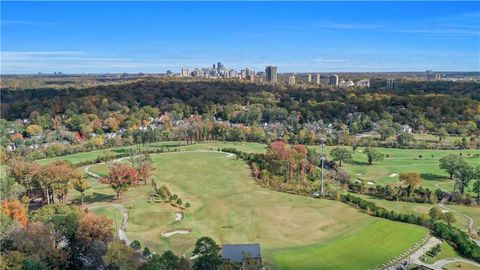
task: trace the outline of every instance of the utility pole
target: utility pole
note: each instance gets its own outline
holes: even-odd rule
[[[324,196],[324,162],[326,158],[325,159],[324,150],[324,140],[322,140],[321,149],[321,158],[320,156],[321,162],[321,186],[320,195],[323,196]]]
[[[117,225],[116,210],[115,208],[114,214],[115,226],[115,230],[116,234],[115,235],[117,236],[116,239],[119,240],[119,236],[118,233],[119,233]]]

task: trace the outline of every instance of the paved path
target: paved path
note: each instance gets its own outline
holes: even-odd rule
[[[480,264],[472,261],[470,260],[459,258],[448,258],[437,261],[433,264],[432,265],[433,269],[441,269],[446,265],[452,263],[457,263],[461,262],[470,264],[479,268],[480,270]]]
[[[112,204],[109,204],[116,208],[122,212],[122,220],[120,228],[118,230],[118,236],[120,240],[126,242],[124,243],[131,244],[127,236],[126,232],[128,224],[128,211],[123,205],[116,203]],[[231,153],[222,152],[209,150],[199,150],[195,151],[191,151],[173,152],[161,153],[164,154],[185,153],[188,152],[202,152],[221,153],[226,155],[226,157],[234,157],[235,155]],[[92,165],[102,164],[106,162],[102,162],[90,165],[89,165],[84,168],[84,172],[88,175],[96,179],[100,179],[102,177],[90,171]],[[183,234],[190,233],[190,231],[184,230],[177,230],[179,231],[167,232],[162,236],[169,237],[176,234]],[[120,162],[130,157],[125,157],[116,159],[111,162],[115,163]],[[181,213],[180,216],[176,215],[176,220],[178,221],[183,219],[183,213]],[[137,155],[136,157],[141,155]],[[99,206],[101,205],[96,205]]]

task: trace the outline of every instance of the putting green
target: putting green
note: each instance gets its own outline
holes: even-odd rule
[[[178,254],[188,254],[192,250],[195,240],[202,236],[210,236],[222,244],[243,243],[260,243],[267,262],[275,268],[291,269],[293,260],[281,260],[278,256],[289,258],[302,250],[303,257],[313,261],[321,257],[336,259],[332,254],[337,252],[340,247],[347,255],[367,251],[373,259],[362,262],[344,257],[350,264],[340,265],[337,269],[351,265],[357,265],[356,269],[366,269],[386,262],[400,254],[426,235],[426,230],[420,227],[371,217],[337,201],[323,200],[272,191],[264,188],[255,183],[251,176],[247,165],[243,162],[219,152],[200,152],[196,151],[152,155],[155,181],[160,185],[165,184],[185,202],[190,202],[193,207],[185,212],[184,220],[179,222],[175,221],[175,213],[178,209],[167,204],[148,202],[149,185],[141,185],[131,188],[116,201],[110,188],[96,182],[87,193],[86,200],[92,205],[110,201],[121,204],[129,210],[129,217],[127,233],[130,240],[136,239],[157,252],[167,249],[172,249]],[[161,237],[163,232],[183,229],[192,230],[190,234],[176,235],[166,238]],[[93,165],[91,171],[104,175],[107,170],[106,164]],[[377,241],[368,242],[369,237]],[[376,231],[380,236],[375,239]],[[347,246],[340,241],[347,241]]]

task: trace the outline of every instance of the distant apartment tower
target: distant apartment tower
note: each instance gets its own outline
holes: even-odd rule
[[[315,76],[315,80],[316,84],[320,84],[321,80],[320,82],[320,74],[316,74]]]
[[[329,84],[333,86],[338,86],[339,82],[339,80],[338,75],[334,74],[336,75],[331,75],[329,78]]]
[[[398,84],[396,80],[392,78],[387,78],[386,83],[387,88],[389,88],[393,89],[398,88]]]
[[[181,75],[184,77],[189,77],[189,72],[188,68],[182,68],[181,71]]]
[[[366,87],[366,88],[370,87],[370,80],[368,79],[362,79],[364,80],[360,80],[355,83],[356,86],[361,87]]]
[[[307,82],[310,83],[312,82],[312,76],[313,75],[309,74],[307,76]]]
[[[277,67],[275,66],[267,66],[265,71],[266,73],[266,77],[267,81],[273,83],[277,83]]]
[[[295,85],[295,75],[292,75],[288,77],[288,85]]]
[[[241,73],[241,79],[246,79],[247,77],[247,70],[241,70],[240,75]]]

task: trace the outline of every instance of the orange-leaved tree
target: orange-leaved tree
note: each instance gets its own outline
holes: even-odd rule
[[[121,192],[125,192],[132,184],[137,184],[139,181],[139,175],[136,169],[132,167],[125,164],[118,164],[118,163],[111,166],[108,176],[101,179],[101,182],[105,184],[109,184],[116,193],[118,199]]]

